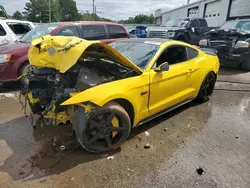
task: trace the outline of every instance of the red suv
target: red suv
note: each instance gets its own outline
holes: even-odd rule
[[[100,40],[106,43],[110,43],[120,38],[129,38],[129,35],[123,25],[107,22],[80,22],[76,23],[58,23],[44,24],[39,26],[35,28],[29,32],[18,41],[4,46],[0,46],[0,83],[3,82],[15,81],[16,79],[30,67],[27,55],[30,43],[33,39],[41,37],[49,34],[55,36],[76,36],[88,40]],[[21,80],[24,82],[26,80]]]

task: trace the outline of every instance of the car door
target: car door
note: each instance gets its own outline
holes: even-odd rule
[[[200,36],[199,40],[203,37],[205,32],[207,32],[208,27],[207,23],[205,19],[199,19],[200,31]]]
[[[191,28],[191,37],[190,44],[198,44],[200,40],[201,37],[200,32],[200,28],[199,23],[197,19],[192,19],[190,22],[189,28]]]
[[[149,114],[153,115],[171,107],[177,105],[190,99],[191,99],[195,89],[192,88],[192,82],[195,80],[192,78],[192,74],[195,70],[195,66],[193,64],[193,60],[187,60],[187,50],[185,46],[175,45],[176,46],[171,46],[166,49],[158,59],[153,67],[150,71],[150,86],[149,109]],[[162,72],[156,72],[155,70],[158,66],[165,62],[169,62],[169,70]]]

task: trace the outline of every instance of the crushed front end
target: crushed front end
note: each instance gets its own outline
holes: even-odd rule
[[[97,130],[104,132],[108,132],[111,139],[119,135],[123,135],[122,139],[128,136],[131,127],[127,128],[127,132],[118,134],[124,128],[119,128],[117,123],[118,119],[115,117],[109,118],[110,121],[106,122],[105,118],[109,115],[113,115],[113,109],[109,106],[101,106],[91,101],[94,97],[101,100],[100,90],[95,90],[96,86],[107,84],[137,75],[142,70],[132,63],[107,44],[97,41],[87,41],[74,37],[58,37],[46,36],[39,39],[32,41],[32,45],[29,50],[29,60],[32,67],[23,75],[19,78],[26,77],[29,82],[23,88],[21,93],[25,98],[29,105],[33,115],[39,116],[40,121],[33,121],[33,126],[37,123],[41,122],[45,125],[71,124],[74,137],[84,148],[94,152],[106,151],[115,148],[109,144],[102,149],[98,148],[93,149],[88,147],[89,140]],[[90,125],[96,113],[101,113],[99,119],[103,119],[98,123],[94,123],[94,128]],[[86,94],[89,90],[93,91],[91,95]],[[85,126],[91,126],[91,131],[89,131],[90,127]],[[116,143],[115,147],[120,146]],[[116,127],[119,131],[115,131]],[[104,137],[100,139],[104,140]]]
[[[222,66],[235,67],[239,67],[248,70],[250,70],[250,33],[245,32],[241,30],[237,30],[233,29],[229,30],[217,29],[216,30],[212,30],[205,34],[204,38],[200,41],[200,47],[207,47],[211,48],[216,49],[218,53],[217,54],[219,59]]]

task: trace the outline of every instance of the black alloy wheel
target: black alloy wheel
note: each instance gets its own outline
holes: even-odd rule
[[[203,82],[200,89],[199,93],[196,99],[197,101],[202,102],[208,101],[212,95],[212,93],[213,93],[216,81],[216,77],[215,73],[211,72],[209,72],[203,81]]]
[[[127,113],[123,107],[116,103],[112,102],[107,105],[91,112],[87,116],[87,122],[81,136],[83,146],[86,150],[91,152],[98,153],[112,150],[120,147],[121,144],[126,141],[130,133],[131,127],[130,119]]]

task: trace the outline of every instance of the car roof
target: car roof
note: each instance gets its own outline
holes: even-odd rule
[[[46,24],[57,24],[61,26],[72,25],[97,25],[95,24],[102,25],[113,25],[124,26],[121,24],[119,24],[111,22],[97,21],[74,21],[70,22],[61,22],[45,23]]]
[[[117,40],[117,42],[128,42],[143,43],[148,43],[158,45],[160,45],[164,43],[172,41],[171,39],[154,38],[131,38],[129,39],[125,39]]]
[[[20,20],[10,19],[0,19],[0,21],[5,22],[10,22],[23,23],[31,23],[33,22]]]

